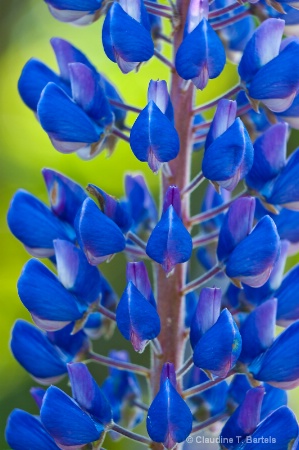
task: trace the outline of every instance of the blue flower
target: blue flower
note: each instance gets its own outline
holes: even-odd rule
[[[79,0],[45,0],[52,15],[57,19],[63,22],[67,22],[76,25],[86,25],[91,23],[99,18],[105,6],[106,2],[105,0],[89,0],[85,1]]]

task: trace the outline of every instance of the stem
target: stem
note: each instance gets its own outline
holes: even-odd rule
[[[171,61],[170,61],[161,53],[156,49],[154,51],[154,55],[163,63],[170,68],[173,73],[175,71],[175,67],[173,65]]]
[[[182,195],[184,195],[188,193],[190,193],[198,187],[205,179],[205,178],[202,172],[200,172],[190,183],[189,185],[184,188],[181,192]]]
[[[147,438],[144,436],[137,434],[126,429],[117,424],[114,423],[111,428],[113,430],[132,440],[136,441],[148,446],[151,446],[152,442],[151,439]]]
[[[212,28],[216,31],[222,28],[233,24],[250,15],[249,11],[247,10],[246,10],[232,17],[221,21],[222,20],[220,20],[215,23],[211,23]]]
[[[105,307],[103,305],[99,304],[97,307],[98,312],[99,312],[105,316],[113,321],[116,321],[116,314]]]
[[[213,19],[218,17],[221,16],[226,13],[242,7],[242,5],[238,2],[236,2],[228,6],[221,8],[215,10],[210,13],[209,14],[209,19]]]
[[[226,376],[227,377],[217,377],[216,379],[207,381],[186,390],[182,393],[183,398],[187,398],[198,394],[207,390],[223,381],[228,378],[235,373],[234,369],[231,369]]]
[[[161,358],[162,356],[162,349],[159,340],[156,338],[154,338],[154,339],[150,341],[150,343],[152,346],[154,352],[157,357]]]
[[[215,99],[193,109],[193,114],[197,114],[198,113],[203,112],[217,105],[219,101],[223,98],[229,97],[234,95],[241,91],[242,89],[239,84],[236,85],[230,89],[226,92]],[[197,126],[195,126],[194,129],[199,129],[198,126],[204,124],[200,124]]]
[[[148,258],[148,257],[145,252],[145,251],[133,245],[127,244],[126,243],[125,251],[130,254],[141,258]]]
[[[229,417],[229,414],[227,412],[224,412],[220,413],[211,417],[203,422],[194,427],[193,428],[191,434],[194,434],[208,427],[217,422],[227,418]]]
[[[171,362],[177,368],[182,367],[186,335],[184,323],[184,296],[181,292],[181,288],[187,277],[187,264],[177,264],[171,277],[167,278],[161,266],[156,264],[156,291],[157,307],[161,322],[161,330],[159,338],[163,354],[159,359],[152,351],[152,371],[151,380],[152,394],[155,395],[159,389],[161,371],[164,363]],[[191,82],[186,90],[182,90],[182,80],[174,69],[172,71],[170,95],[175,114],[175,127],[178,133],[180,141],[180,150],[177,158],[169,162],[171,176],[162,174],[161,205],[167,189],[170,185],[176,185],[180,191],[189,184],[192,149],[192,114],[194,91],[194,86]],[[178,13],[178,26],[174,28],[173,41],[173,61],[183,38],[184,27],[190,0],[177,0],[176,8]],[[183,196],[181,205],[182,211],[182,219],[186,223],[189,216],[189,196]],[[156,443],[152,445],[152,450],[162,450],[164,445]],[[182,445],[178,443],[177,450],[181,449]]]
[[[109,98],[109,103],[112,105],[117,107],[117,108],[132,112],[139,114],[142,110],[136,107],[126,104],[123,103]]]
[[[203,212],[190,218],[190,224],[193,225],[205,222],[206,221],[217,216],[219,214],[225,211],[236,199],[249,195],[247,188],[240,193],[229,201],[217,207],[211,209],[205,212]]]
[[[168,11],[172,11],[172,8],[170,6],[159,4],[149,0],[144,0],[144,5],[147,7],[154,7],[154,8],[163,10]]]
[[[113,128],[112,130],[112,134],[124,140],[124,141],[129,143],[130,141],[130,140],[129,136],[128,136],[120,130],[117,128]]]
[[[128,231],[127,235],[127,239],[128,239],[132,241],[137,245],[138,245],[145,253],[147,244],[140,238],[134,233],[132,231]]]
[[[161,17],[169,19],[172,19],[172,14],[164,11],[157,8],[147,6],[147,8],[146,8],[148,13],[151,14]]]
[[[166,42],[170,44],[174,43],[173,42],[171,38],[167,36],[162,33],[158,33],[157,36],[157,37]]]
[[[142,402],[137,400],[133,400],[131,403],[132,405],[137,407],[142,410],[147,411],[148,411],[149,407],[145,404]]]
[[[222,268],[217,265],[213,267],[213,268],[206,272],[201,276],[197,278],[191,282],[185,285],[186,286],[182,289],[182,293],[185,295],[190,292],[191,292],[205,283],[214,277],[214,276],[222,271]]]
[[[193,365],[193,355],[191,355],[179,369],[176,373],[177,378],[179,378],[183,376]]]
[[[200,235],[196,237],[193,238],[193,249],[205,245],[209,244],[217,240],[219,235],[219,231],[217,229],[217,231],[206,234]]]
[[[94,353],[93,351],[90,351],[87,356],[91,360],[107,366],[114,367],[120,370],[125,370],[133,372],[147,377],[148,376],[150,375],[150,371],[148,368],[127,362],[120,361]]]

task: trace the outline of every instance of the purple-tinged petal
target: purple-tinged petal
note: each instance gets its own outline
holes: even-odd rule
[[[166,81],[162,80],[156,80],[158,81],[151,80],[149,84],[148,91],[148,102],[152,101],[156,104],[163,114],[165,114],[172,123],[174,119],[174,113],[173,108],[168,91]]]
[[[21,275],[18,281],[18,293],[23,304],[28,309],[36,323],[45,330],[51,331],[61,329],[71,322],[81,319],[87,307],[80,304],[74,295],[67,291],[52,272],[38,260],[32,258],[24,267]]]
[[[229,128],[211,143],[205,151],[202,166],[203,173],[206,178],[228,190],[233,190],[241,179],[245,177],[249,171],[253,163],[253,148],[248,133],[241,120],[238,117]]]
[[[87,66],[81,63],[71,63],[69,66],[70,77],[72,92],[72,98],[95,122],[104,128],[112,126],[113,121],[113,116],[110,104],[107,99],[104,90],[99,83],[98,75]]]
[[[214,140],[220,136],[232,125],[236,118],[237,106],[236,101],[224,99],[221,99],[219,102],[212,122],[205,142],[205,150],[211,145]]]
[[[254,144],[254,159],[252,167],[246,178],[246,184],[251,188],[263,193],[267,196],[267,183],[271,182],[280,172],[286,164],[286,152],[288,133],[288,126],[284,123],[278,123],[269,128],[265,133],[258,137]]]
[[[73,241],[75,240],[75,234],[73,229],[67,224],[61,221],[52,213],[48,207],[35,197],[29,193],[23,190],[19,190],[12,199],[7,217],[9,227],[14,236],[22,242],[31,255],[41,257],[48,257],[54,255],[53,240],[58,238]]]
[[[235,365],[241,352],[242,340],[237,326],[230,313],[226,308],[221,313],[216,323],[200,338],[195,347],[193,356],[194,364],[201,369],[206,370],[219,377],[225,377],[228,373]],[[210,358],[212,354],[214,358]]]
[[[84,411],[86,411],[97,422],[103,425],[110,425],[112,418],[112,414],[110,406],[106,398],[91,375],[85,364],[81,363],[73,363],[67,365],[72,391],[72,395],[74,399]]]
[[[283,389],[293,389],[299,385],[299,355],[298,351],[299,339],[299,322],[297,321],[291,325],[277,337],[271,347],[260,357],[253,361],[249,367],[249,370],[257,380],[266,382],[271,385]]]
[[[103,25],[102,34],[102,38],[104,50],[108,58],[114,62],[117,62],[123,73],[128,73],[139,65],[139,63],[150,59],[154,53],[154,45],[149,31],[143,25],[126,13],[122,7],[118,3],[114,2],[107,14]]]
[[[98,16],[98,12],[83,11],[65,10],[59,9],[54,7],[50,4],[50,0],[48,0],[48,8],[53,17],[61,22],[70,23],[77,26],[82,26],[91,24],[95,20],[97,20]],[[70,450],[76,450],[75,448]]]
[[[265,390],[265,394],[262,405],[261,414],[261,420],[265,419],[267,416],[282,406],[287,406],[288,398],[287,393],[285,390],[274,387],[266,383],[264,383]]]
[[[80,211],[78,212],[75,225],[80,245],[84,252],[88,260],[93,266],[105,260],[111,255],[122,251],[125,247],[125,239],[119,227],[110,219],[106,215],[102,213],[93,200],[89,198],[84,201],[84,202]]]
[[[54,381],[56,381],[67,373],[66,362],[63,355],[56,346],[52,345],[46,335],[40,330],[31,324],[22,320],[18,320],[15,324],[12,333],[10,346],[14,356],[21,366],[42,384],[49,384]]]
[[[10,447],[14,450],[23,450],[26,448],[32,450],[59,450],[59,447],[55,443],[52,437],[48,433],[39,419],[24,411],[19,409],[14,409],[8,418],[8,420],[5,431],[5,438]]]
[[[45,0],[46,2],[59,9],[65,9],[77,11],[91,11],[99,9],[101,5],[102,1],[103,0]]]
[[[175,128],[165,114],[164,115],[154,101],[150,101],[146,107],[141,112],[132,127],[130,137],[130,145],[133,152],[137,159],[148,163],[151,169],[156,173],[159,169],[161,163],[170,161],[176,157],[179,151],[180,146],[179,137]]]
[[[229,385],[228,395],[228,399],[229,405],[231,405],[235,410],[235,407],[239,405],[244,401],[246,394],[247,391],[251,389],[251,385],[246,374],[236,374],[232,379]]]
[[[259,387],[248,390],[243,401],[230,417],[222,429],[220,436],[224,442],[229,443],[224,446],[229,450],[234,449],[237,444],[247,436],[251,435],[254,432],[260,421],[261,408],[265,392],[264,387],[260,386]]]
[[[233,202],[225,216],[220,230],[217,251],[217,256],[219,261],[223,261],[227,259],[239,243],[248,236],[251,231],[254,219],[255,203],[255,199],[252,197],[245,197],[236,200]]]
[[[155,308],[142,294],[130,280],[121,298],[116,311],[116,319],[117,325],[122,335],[128,340],[130,340],[135,350],[141,353],[144,349],[149,340],[151,340],[158,336],[160,332],[160,321],[159,316]]]
[[[169,186],[165,194],[162,210],[164,214],[169,206],[173,206],[174,209],[177,215],[181,218],[181,198],[179,189],[175,186]]]
[[[176,377],[176,373],[175,368],[173,364],[168,362],[163,365],[160,377],[160,385],[162,385],[168,378],[169,380],[175,389],[176,389],[177,385]]]
[[[41,410],[41,419],[44,426],[54,439],[59,445],[68,446],[83,445],[98,440],[104,430],[104,427],[97,423],[97,424],[78,406],[76,402],[61,390],[55,386],[51,386],[46,392]]]
[[[216,322],[220,314],[221,302],[221,298],[222,294],[221,289],[217,288],[203,288],[200,293],[200,294],[196,310],[191,322],[190,331],[190,342],[193,350],[199,340]]]
[[[240,356],[240,360],[245,363],[250,363],[258,356],[270,347],[274,340],[276,322],[277,300],[275,299],[270,299],[259,306],[252,312],[247,317],[240,328],[240,332],[242,339],[242,351]]]
[[[143,261],[137,262],[127,262],[126,274],[127,282],[132,282],[141,294],[156,308],[156,304],[151,286],[146,267]]]
[[[260,68],[276,57],[279,53],[281,41],[284,29],[284,21],[280,19],[274,19],[272,18],[265,21],[258,27],[246,46],[241,60],[238,69],[239,74],[242,80],[249,81],[254,77]]]
[[[73,223],[78,210],[87,196],[83,188],[78,184],[69,178],[54,170],[46,168],[43,168],[42,172],[47,189],[49,199],[51,204],[51,208],[55,215],[73,225]]]
[[[296,95],[299,85],[299,80],[296,75],[299,70],[299,43],[295,42],[292,42],[275,58],[260,69],[253,79],[248,89],[249,96],[254,99],[262,101],[268,108],[274,112],[282,112],[290,107]]]
[[[22,99],[27,106],[31,109],[36,112],[38,103],[42,92],[45,87],[49,82],[53,82],[59,86],[63,89],[68,93],[70,93],[70,90],[67,84],[62,81],[58,75],[49,68],[43,63],[36,59],[32,59],[27,62],[22,71],[20,78],[18,82],[18,87],[19,93]]]
[[[207,20],[208,20],[209,4],[207,0],[191,0],[189,6],[188,11],[185,28],[185,33],[191,33],[199,24],[203,18]]]
[[[109,195],[104,191],[96,186],[91,184],[87,185],[87,191],[94,196],[101,210],[104,214],[115,222],[121,230],[125,233],[129,230],[132,224],[132,219],[129,213],[126,208],[124,208],[122,204],[113,197]]]
[[[275,293],[278,302],[277,305],[277,321],[278,325],[283,326],[287,326],[299,319],[299,304],[298,299],[299,277],[299,265],[296,265],[291,271],[287,273],[283,280],[281,285]]]
[[[224,67],[226,59],[224,47],[221,41],[206,19],[203,18],[196,28],[189,34],[185,37],[176,54],[175,65],[178,73],[184,80],[191,80],[197,88],[202,89],[206,86],[209,78],[215,78],[219,76]]]
[[[100,273],[97,268],[89,264],[84,253],[78,247],[67,241],[59,240],[55,240],[54,243],[58,277],[63,286],[83,301],[89,303],[95,302],[101,296],[102,282]]]
[[[299,186],[298,179],[299,157],[299,149],[297,149],[291,156],[288,161],[287,164],[275,181],[271,195],[266,199],[271,203],[281,205],[289,209],[297,211],[299,210]]]
[[[46,390],[41,388],[34,387],[30,389],[30,393],[38,407],[40,409],[42,404],[43,398],[45,394]]]
[[[147,417],[147,430],[149,435],[153,441],[162,443],[168,449],[172,449],[176,444],[184,441],[191,432],[192,426],[192,415],[190,409],[175,388],[170,378],[165,377],[165,379],[161,384],[160,389],[153,401],[149,409]]]
[[[280,253],[280,241],[275,224],[269,216],[265,216],[258,223],[249,236],[242,240],[233,251],[228,259],[226,266],[226,273],[228,277],[253,287],[260,287],[267,281],[278,258]]]
[[[146,247],[146,252],[150,258],[161,264],[166,273],[170,273],[176,264],[185,262],[190,259],[192,252],[192,238],[181,220],[177,215],[173,207],[171,205],[162,215],[161,219],[153,230]]]
[[[38,104],[37,112],[41,125],[45,131],[49,134],[50,138],[56,141],[79,144],[83,146],[89,143],[93,143],[98,142],[104,130],[93,122],[83,110],[54,83],[48,83],[42,93],[41,98]]]
[[[273,447],[277,450],[288,450],[298,435],[298,426],[296,418],[293,412],[285,406],[282,406],[265,419],[258,427],[247,442],[239,444],[234,450],[260,450],[262,443],[272,449]]]

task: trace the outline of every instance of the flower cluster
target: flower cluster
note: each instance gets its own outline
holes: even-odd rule
[[[7,419],[6,440],[13,450],[100,449],[108,433],[113,440],[125,436],[155,450],[181,448],[188,436],[220,423],[218,438],[224,450],[257,450],[262,438],[279,450],[299,449],[299,427],[294,413],[288,408],[286,390],[299,386],[299,334],[298,265],[283,275],[287,257],[296,251],[299,240],[299,148],[287,157],[288,139],[292,128],[299,128],[299,41],[291,32],[298,33],[299,19],[295,2],[273,1],[266,5],[262,0],[245,5],[229,0],[197,0],[170,2],[147,0],[121,0],[110,3],[104,0],[45,0],[55,19],[84,26],[103,16],[102,39],[105,54],[124,74],[139,69],[154,56],[170,68],[171,80],[149,80],[146,106],[142,109],[126,104],[113,84],[75,46],[57,37],[50,40],[59,66],[58,74],[36,58],[26,63],[19,80],[19,93],[59,153],[75,152],[83,159],[91,159],[105,149],[117,152],[117,139],[125,140],[138,160],[147,163],[153,172],[162,172],[160,213],[142,175],[126,174],[124,198],[118,200],[92,183],[85,188],[61,173],[49,168],[42,171],[49,198],[49,207],[29,192],[20,189],[12,199],[7,218],[10,230],[33,257],[25,264],[17,284],[19,298],[30,314],[35,325],[18,319],[12,331],[11,349],[19,364],[40,384],[51,387],[30,390],[40,411],[38,417],[16,408]],[[240,82],[217,100],[197,106],[194,101],[196,88],[201,90],[224,70],[227,57],[236,63]],[[126,352],[113,350],[106,356],[94,352],[91,341],[110,336],[116,327],[135,352],[151,351],[151,368],[132,362]],[[97,266],[123,252],[126,258],[126,283],[119,298]],[[109,366],[109,373],[101,388],[88,370],[90,362]],[[202,206],[197,215],[190,215],[191,194],[208,179],[202,192]],[[191,179],[192,151],[202,150],[202,169]],[[72,392],[70,396],[55,385],[64,375],[69,377]],[[148,436],[138,434],[131,430],[145,419]],[[173,44],[173,63],[163,55],[164,45]],[[142,392],[137,375],[150,380],[148,392]],[[126,124],[127,112],[138,114],[131,129]],[[205,118],[205,112],[216,106],[212,121]],[[170,20],[172,35],[165,35],[165,20]],[[277,335],[275,325],[286,328]],[[46,265],[38,259],[48,258]]]

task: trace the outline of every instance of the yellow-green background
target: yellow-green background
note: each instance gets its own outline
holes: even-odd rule
[[[16,292],[16,283],[22,267],[29,257],[23,247],[9,232],[6,222],[6,214],[11,197],[18,188],[27,189],[46,202],[47,197],[41,174],[42,167],[50,167],[62,172],[84,185],[90,182],[98,185],[113,195],[119,196],[123,194],[123,174],[127,171],[141,171],[145,174],[150,185],[157,198],[159,177],[151,174],[146,165],[138,162],[134,157],[127,144],[119,143],[114,154],[108,159],[104,153],[89,162],[82,161],[75,155],[63,155],[54,150],[46,134],[40,127],[33,114],[22,102],[17,91],[17,82],[23,66],[30,57],[37,57],[56,70],[56,63],[49,41],[54,35],[69,40],[84,52],[99,69],[114,82],[126,101],[132,104],[145,105],[147,85],[150,79],[168,79],[168,71],[157,61],[152,61],[141,68],[138,74],[122,75],[116,66],[107,59],[102,49],[101,40],[101,20],[88,27],[79,28],[57,22],[49,13],[45,3],[41,0],[1,0],[0,31],[0,204],[1,217],[0,228],[1,243],[0,276],[1,280],[0,295],[1,300],[0,315],[0,450],[8,449],[3,436],[7,416],[12,409],[17,407],[38,413],[29,393],[29,387],[37,385],[12,357],[9,348],[10,330],[15,320],[20,317],[30,320],[30,316],[21,303]],[[198,95],[199,102],[205,102],[209,97],[213,97],[235,82],[234,68],[230,66],[220,80],[210,82],[205,92]],[[118,259],[109,266],[104,265],[104,272],[112,283],[116,283],[116,290],[120,293],[124,285],[123,261]],[[92,366],[93,373],[101,380],[106,376],[106,369]],[[129,448],[123,441],[120,448],[115,444],[106,444],[107,449]],[[114,348],[121,348],[125,345],[122,338],[113,341]],[[107,343],[100,342],[100,346],[107,353]],[[196,209],[200,204],[200,198],[194,198],[197,202]],[[135,117],[131,115],[128,122],[132,123]],[[139,447],[134,447],[130,443],[130,449]]]

